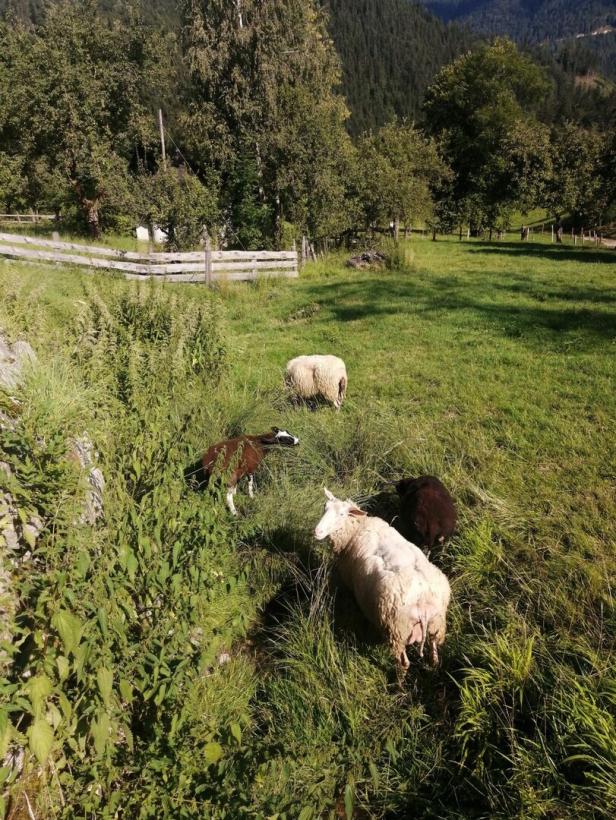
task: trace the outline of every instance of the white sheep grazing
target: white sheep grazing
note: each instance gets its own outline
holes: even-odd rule
[[[346,367],[344,361],[338,357],[331,355],[301,355],[287,362],[285,377],[285,382],[298,398],[307,399],[320,397],[331,403],[339,410],[344,399],[348,382]]]
[[[446,576],[430,562],[420,549],[405,539],[382,519],[369,516],[350,500],[341,501],[325,488],[327,500],[324,514],[314,530],[315,539],[321,540],[329,536],[335,553],[339,559],[339,571],[344,582],[351,589],[360,608],[368,619],[383,631],[398,663],[404,670],[410,666],[405,647],[410,644],[419,644],[421,657],[426,640],[431,645],[433,663],[438,663],[438,647],[444,642],[446,630],[446,615],[450,597],[450,587]]]

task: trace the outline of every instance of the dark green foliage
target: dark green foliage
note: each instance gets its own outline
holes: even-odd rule
[[[354,135],[383,125],[394,118],[418,119],[421,112],[421,106],[426,89],[439,69],[471,46],[475,39],[463,29],[442,24],[419,5],[408,0],[329,0],[326,5],[330,13],[330,31],[341,59],[343,68],[343,90],[352,113],[348,127]]]
[[[272,233],[273,215],[271,207],[262,199],[259,188],[259,173],[257,161],[241,148],[239,153],[229,172],[227,186],[228,190],[227,203],[229,229],[231,233],[229,245],[232,247],[236,246],[242,249],[256,249],[265,248]]]
[[[146,109],[153,85],[163,80],[164,68],[159,38],[128,10],[127,18],[110,23],[99,15],[94,0],[64,1],[50,5],[43,24],[35,30],[17,23],[0,23],[0,85],[3,101],[0,117],[0,145],[9,156],[21,161],[22,173],[29,181],[28,192],[33,196],[28,205],[36,207],[51,201],[58,210],[62,204],[76,206],[83,225],[96,237],[103,228],[117,227],[117,217],[131,216],[135,211],[127,172],[135,157],[144,159],[156,136],[154,120]]]
[[[160,169],[153,175],[142,174],[136,178],[136,197],[140,203],[137,207],[141,221],[147,225],[158,225],[167,235],[166,245],[172,250],[189,250],[203,246],[206,233],[213,233],[218,220],[218,192],[214,183],[208,188],[195,176],[183,167],[177,168]]]
[[[454,210],[459,214],[459,223],[468,223],[473,231],[505,227],[509,213],[515,206],[528,210],[539,202],[549,162],[549,140],[546,128],[539,123],[534,115],[541,99],[549,89],[549,82],[538,66],[527,56],[520,53],[511,41],[502,39],[464,56],[442,70],[429,90],[426,102],[426,114],[430,130],[441,140],[445,157],[455,172],[450,198]]]
[[[339,61],[326,32],[326,19],[313,2],[259,2],[247,0],[239,6],[218,0],[191,0],[184,5],[184,49],[191,81],[181,129],[193,166],[201,171],[214,167],[222,180],[223,208],[230,215],[236,210],[239,184],[239,201],[256,206],[255,195],[264,217],[271,213],[270,241],[280,246],[284,221],[296,224],[298,232],[332,233],[332,215],[337,217],[344,191],[339,168],[349,140],[343,127],[348,113],[338,90]],[[232,232],[236,237],[242,225],[233,224]],[[229,181],[230,202],[225,203]],[[329,219],[326,231],[320,225]]]

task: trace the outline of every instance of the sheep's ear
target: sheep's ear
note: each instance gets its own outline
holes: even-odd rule
[[[275,434],[279,433],[280,431],[281,430],[277,427],[273,426],[272,428],[272,432]]]
[[[351,506],[348,512],[349,515],[355,517],[363,517],[367,515],[367,513],[358,507],[349,499],[348,502]]]
[[[324,490],[325,496],[331,501],[335,500],[335,496],[325,487],[323,488]]]

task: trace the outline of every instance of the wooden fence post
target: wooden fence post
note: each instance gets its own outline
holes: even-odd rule
[[[211,285],[212,281],[212,260],[211,241],[208,233],[206,236],[205,245],[205,277],[207,285]]]

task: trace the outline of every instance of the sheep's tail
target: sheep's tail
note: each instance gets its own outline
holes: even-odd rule
[[[200,459],[184,469],[184,478],[187,483],[188,484],[195,489],[202,489],[206,487],[209,481],[210,476],[210,472],[204,468],[201,458]]]
[[[347,384],[347,380],[346,376],[342,376],[339,381],[338,390],[338,399],[341,403],[345,396],[346,392]]]

